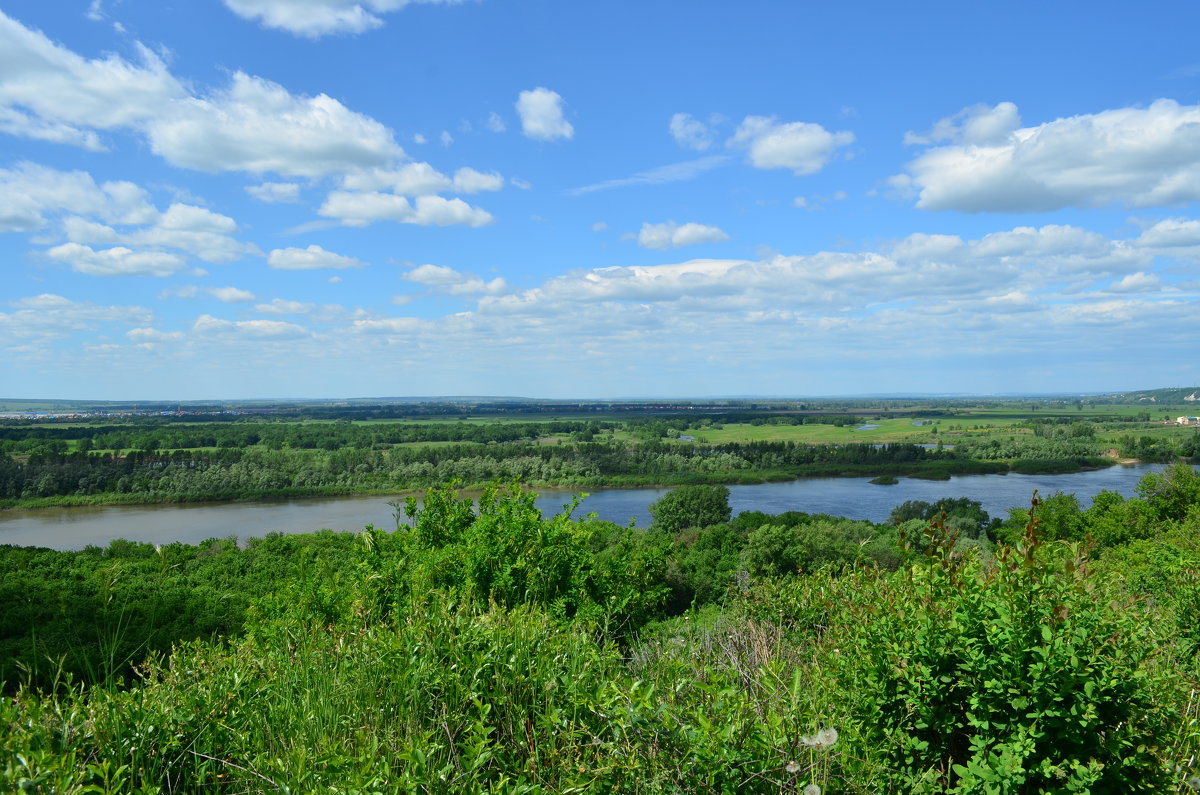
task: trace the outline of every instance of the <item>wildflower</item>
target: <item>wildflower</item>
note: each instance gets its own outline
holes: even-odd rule
[[[785,767],[786,772],[793,774],[797,773],[800,769],[800,765],[796,761],[792,760],[788,761]]]
[[[1192,776],[1186,782],[1188,787],[1194,791],[1200,792],[1200,776]]]
[[[820,786],[814,783],[810,783],[802,790],[802,795],[821,795],[821,790]]]

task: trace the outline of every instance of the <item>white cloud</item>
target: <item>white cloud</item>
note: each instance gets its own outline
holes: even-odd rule
[[[918,208],[972,212],[1027,212],[1117,204],[1139,207],[1179,204],[1200,199],[1200,106],[1184,106],[1164,98],[1145,108],[1125,108],[1058,119],[1038,126],[1007,130],[1017,122],[1016,107],[1006,102],[991,111],[971,109],[936,124],[934,134],[920,140],[950,140],[952,144],[930,148],[916,158],[893,184],[906,187],[917,196]]]
[[[79,145],[92,150],[104,148],[94,130],[107,130],[140,125],[158,116],[164,108],[187,96],[182,84],[169,74],[162,59],[146,48],[139,47],[140,64],[133,64],[114,54],[102,59],[88,60],[53,42],[41,32],[29,29],[0,11],[0,130],[13,134]]]
[[[923,134],[909,132],[905,134],[904,143],[910,145],[924,145],[946,141],[971,145],[987,146],[1005,143],[1020,126],[1020,117],[1016,105],[1010,102],[1002,102],[993,107],[982,104],[973,105],[938,121],[929,133]]]
[[[272,249],[267,258],[269,267],[282,270],[343,269],[365,267],[366,263],[354,258],[327,251],[318,245],[313,244],[305,248]]]
[[[486,191],[500,190],[504,185],[504,178],[496,172],[486,173],[467,167],[459,168],[451,179],[425,162],[411,162],[397,168],[383,169],[378,168],[355,172],[345,175],[341,181],[341,187],[348,191],[376,191],[385,189],[399,196],[426,196],[448,191],[470,194]]]
[[[449,131],[443,130],[439,135],[440,142],[443,147],[448,147],[453,144],[455,139]]]
[[[146,192],[130,182],[108,182],[98,185],[88,173],[79,171],[65,172],[23,161],[10,170],[0,169],[0,232],[36,231],[47,225],[49,216],[67,213],[96,216],[110,223],[133,224],[147,223],[158,215]]]
[[[393,194],[373,192],[332,191],[317,212],[321,215],[337,219],[347,226],[365,226],[375,221],[386,220],[419,225],[435,225],[439,226],[460,225],[476,227],[492,223],[494,219],[487,211],[474,207],[459,199],[449,199],[433,195],[420,195],[411,204],[407,198]]]
[[[658,224],[644,223],[637,237],[638,245],[645,248],[664,250],[708,242],[719,242],[729,240],[729,236],[721,228],[694,223],[687,223],[680,225],[672,221]]]
[[[503,118],[497,113],[493,111],[489,115],[486,125],[489,130],[498,133],[506,132],[507,126]]]
[[[604,231],[608,229],[608,223],[601,221],[592,224],[591,228],[593,232],[599,232]]]
[[[151,324],[155,318],[151,310],[138,306],[103,306],[88,302],[77,302],[55,294],[43,294],[9,302],[17,310],[10,313],[0,312],[0,344],[13,345],[19,342],[35,345],[68,336],[73,333],[88,332],[110,325],[136,327]]]
[[[453,185],[456,192],[471,194],[487,191],[497,191],[503,188],[505,182],[503,177],[495,172],[483,173],[468,167],[457,169],[454,176]]]
[[[219,300],[226,303],[239,303],[248,302],[256,300],[254,293],[246,290],[234,287],[219,287],[210,289],[210,293]]]
[[[676,113],[671,118],[669,124],[669,131],[678,145],[682,147],[699,151],[708,150],[714,141],[715,135],[709,126],[686,113]]]
[[[1107,292],[1124,293],[1137,293],[1154,292],[1160,290],[1162,286],[1162,280],[1155,274],[1140,272],[1128,275],[1107,287]]]
[[[259,185],[248,186],[244,189],[250,196],[266,203],[294,203],[299,201],[300,195],[300,185],[296,183],[265,182]]]
[[[150,327],[138,327],[130,330],[126,332],[126,336],[132,341],[144,345],[151,345],[166,342],[172,342],[181,340],[184,336],[182,332],[166,332]]]
[[[171,74],[160,57],[139,44],[140,63],[134,64],[114,54],[102,60],[88,60],[0,13],[0,53],[4,53],[0,75],[0,131],[97,149],[104,148],[96,131],[123,130],[145,134],[152,150],[173,165],[210,172],[239,171],[313,177],[389,163],[404,155],[388,129],[372,118],[353,112],[328,95],[295,96],[278,84],[236,71],[227,88],[196,96]]]
[[[404,156],[389,130],[377,121],[349,110],[335,99],[323,94],[312,97],[297,97],[275,83],[237,71],[229,88],[206,99],[194,98],[173,105],[169,113],[153,119],[147,128],[152,150],[177,166],[212,172],[238,170],[258,174],[272,172],[287,176],[317,177],[353,169],[382,165]]]
[[[539,87],[534,89],[520,92],[515,106],[521,121],[522,133],[531,139],[547,141],[559,139],[571,139],[574,134],[574,128],[563,116],[563,98],[558,93],[543,87]]]
[[[1200,246],[1200,221],[1181,218],[1170,218],[1158,222],[1142,232],[1136,242],[1140,245],[1149,247],[1162,248],[1187,247]]]
[[[847,131],[831,133],[819,124],[803,122],[778,123],[774,117],[747,116],[726,144],[731,147],[747,149],[749,161],[754,167],[762,169],[785,168],[800,176],[818,172],[833,157],[839,147],[847,146],[855,140],[854,134]]]
[[[159,252],[164,248],[174,248],[212,263],[223,263],[261,254],[256,246],[236,240],[233,236],[239,229],[232,218],[195,205],[174,203],[162,214],[150,208],[152,223],[139,229],[119,230],[111,226],[77,216],[67,216],[62,223],[63,231],[70,242],[89,245],[113,245],[118,244],[148,251]]]
[[[425,162],[412,162],[393,169],[378,168],[353,172],[345,175],[341,181],[342,188],[349,191],[373,191],[386,189],[399,195],[408,196],[430,195],[449,190],[453,187],[453,181]]]
[[[505,280],[499,277],[487,282],[473,274],[460,272],[448,267],[425,264],[412,269],[402,274],[400,278],[455,295],[495,295],[503,293],[507,288]]]
[[[194,285],[186,285],[162,290],[158,295],[158,299],[175,298],[192,299],[207,295],[226,303],[243,303],[252,301],[256,299],[255,295],[249,291],[234,287],[202,287]]]
[[[283,30],[296,35],[313,39],[332,34],[357,34],[382,26],[384,21],[377,15],[397,11],[412,3],[456,4],[463,0],[305,0],[301,3],[294,0],[222,0],[227,7],[242,18],[259,21],[264,27]]]
[[[353,322],[351,329],[354,333],[411,335],[423,331],[428,331],[433,324],[424,319],[412,317],[398,317],[394,318],[381,318],[357,320]]]
[[[231,321],[217,318],[204,313],[193,322],[192,331],[202,334],[251,339],[291,339],[308,336],[308,332],[304,327],[286,321],[264,320]]]
[[[529,190],[532,188],[532,184],[527,181],[514,177],[510,178],[510,184],[519,189],[524,190]]]
[[[51,258],[70,265],[73,271],[98,276],[169,276],[183,269],[187,263],[182,257],[169,253],[153,251],[135,251],[123,246],[118,246],[107,249],[97,250],[72,242],[53,247],[46,252]]]
[[[307,314],[311,312],[315,309],[315,304],[275,298],[268,304],[256,304],[255,310],[265,314]]]

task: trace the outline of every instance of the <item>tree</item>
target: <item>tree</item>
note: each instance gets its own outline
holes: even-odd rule
[[[653,529],[673,534],[688,528],[705,527],[728,522],[731,516],[731,509],[728,502],[729,490],[726,486],[697,485],[687,486],[672,490],[649,506]]]

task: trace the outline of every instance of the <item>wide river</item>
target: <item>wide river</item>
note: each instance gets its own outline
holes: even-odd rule
[[[77,550],[89,545],[105,546],[115,538],[155,543],[184,542],[194,544],[209,538],[235,536],[242,540],[274,532],[299,533],[321,530],[358,531],[368,524],[390,529],[394,526],[393,514],[385,496],[320,498],[251,503],[58,508],[23,511],[0,511],[0,543]],[[881,523],[903,501],[964,497],[979,501],[990,515],[1004,517],[1011,506],[1026,507],[1035,488],[1045,497],[1057,491],[1075,494],[1085,508],[1102,489],[1133,497],[1138,480],[1145,474],[1162,470],[1163,465],[1137,464],[1063,475],[980,475],[955,477],[943,482],[904,478],[895,486],[870,485],[867,478],[810,479],[730,487],[730,501],[734,514],[751,509],[775,514],[790,510],[838,515]],[[665,489],[616,489],[595,491],[581,503],[576,516],[594,512],[598,517],[625,525],[632,519],[643,528],[649,521],[648,506],[669,490]],[[536,505],[547,515],[559,513],[575,492],[542,490]]]

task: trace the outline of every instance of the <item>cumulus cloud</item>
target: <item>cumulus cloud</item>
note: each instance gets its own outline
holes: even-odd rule
[[[48,256],[55,260],[68,264],[74,271],[97,276],[169,276],[183,269],[187,264],[185,259],[171,253],[154,251],[137,251],[121,246],[98,250],[73,242],[53,247],[47,251]]]
[[[388,129],[375,120],[352,111],[330,96],[297,97],[278,84],[237,71],[229,88],[204,99],[196,97],[173,105],[169,112],[152,119],[146,128],[152,149],[174,165],[210,172],[239,170],[257,174],[271,172],[287,176],[317,177],[353,169],[386,164],[404,155]]]
[[[502,133],[507,130],[507,125],[503,118],[497,113],[493,111],[489,115],[488,119],[486,123],[487,128],[493,132]]]
[[[222,0],[228,8],[243,19],[254,20],[268,28],[283,30],[295,35],[313,39],[332,34],[358,34],[381,26],[385,23],[378,15],[397,11],[412,3],[457,4],[463,0],[306,0],[300,3],[293,0]]]
[[[487,191],[497,191],[503,188],[505,182],[502,176],[494,172],[484,173],[468,167],[457,169],[454,176],[453,185],[455,192],[471,194]]]
[[[169,105],[186,97],[184,86],[169,73],[162,59],[147,48],[138,47],[139,63],[132,63],[114,54],[102,59],[86,59],[54,43],[40,31],[30,30],[0,11],[0,52],[4,53],[0,79],[0,130],[12,134],[75,145],[94,150],[105,148],[95,131],[137,126],[155,118]]]
[[[522,132],[525,136],[535,140],[550,141],[558,139],[571,139],[574,134],[574,128],[563,116],[563,98],[556,92],[543,87],[539,87],[534,89],[520,92],[515,106],[521,121]]]
[[[234,287],[219,287],[210,289],[210,293],[219,300],[226,303],[240,303],[254,301],[255,297],[254,293],[246,290]]]
[[[451,178],[423,162],[411,162],[395,168],[380,168],[358,171],[346,175],[341,182],[342,189],[331,192],[318,212],[352,226],[364,226],[376,220],[387,220],[422,225],[455,225],[480,226],[492,223],[493,217],[483,209],[473,207],[460,199],[448,199],[437,194],[444,192],[470,194],[503,189],[505,179],[497,173],[484,173],[468,167],[459,168]]]
[[[430,195],[449,190],[453,187],[453,181],[426,162],[410,162],[395,168],[377,168],[353,172],[345,175],[341,181],[342,188],[349,191],[374,191],[386,189],[398,195],[409,196]]]
[[[490,224],[495,220],[487,211],[470,205],[460,199],[449,199],[434,195],[419,195],[411,203],[407,198],[392,193],[332,191],[317,212],[321,215],[336,219],[346,226],[365,226],[375,221],[388,220],[409,224],[442,226],[461,225],[476,227]]]
[[[673,221],[657,224],[643,223],[637,237],[638,245],[645,248],[660,250],[664,250],[702,243],[727,241],[730,237],[718,227],[693,223],[677,224]]]
[[[259,185],[247,186],[246,191],[250,196],[266,203],[294,203],[299,201],[300,195],[300,185],[296,183],[265,182]]]
[[[275,83],[237,71],[227,87],[202,95],[194,94],[169,72],[163,60],[145,47],[138,46],[139,64],[111,54],[104,59],[86,59],[0,12],[0,52],[6,53],[0,75],[0,131],[96,149],[105,148],[97,131],[126,130],[145,136],[151,149],[173,165],[210,172],[231,171],[317,177],[358,168],[387,165],[404,155],[389,130],[374,119],[352,111],[330,96],[298,97]]]
[[[1134,207],[1174,205],[1200,199],[1200,105],[1185,106],[1163,98],[1144,108],[1125,108],[1058,119],[1033,127],[1020,127],[1016,106],[1005,102],[991,109],[976,107],[939,122],[928,136],[909,136],[914,142],[950,142],[927,149],[908,165],[907,172],[893,179],[892,185],[915,196],[920,209],[974,212],[1028,212],[1119,204]]]
[[[174,249],[211,263],[223,263],[261,254],[255,245],[237,240],[234,236],[239,230],[235,221],[229,217],[202,207],[176,202],[161,213],[148,204],[135,216],[147,224],[138,228],[117,228],[118,226],[131,227],[128,223],[111,225],[78,215],[64,216],[61,221],[62,232],[70,243],[89,246],[102,245],[131,247],[143,254],[163,253],[163,249]],[[128,216],[120,220],[129,221]]]
[[[80,171],[65,172],[23,161],[11,169],[0,169],[0,232],[30,232],[39,230],[47,225],[49,217],[69,213],[95,216],[109,223],[138,224],[150,222],[158,214],[143,189],[129,182],[115,181],[97,184],[88,173]]]
[[[290,322],[273,320],[261,320],[231,321],[214,317],[203,313],[193,323],[192,330],[200,334],[249,339],[291,339],[308,336],[308,331],[303,327]]]
[[[268,266],[274,269],[289,270],[341,269],[366,267],[366,263],[351,257],[340,255],[326,250],[313,243],[306,248],[293,247],[273,250],[268,254]]]
[[[715,135],[709,126],[686,113],[676,113],[671,118],[669,124],[669,130],[676,143],[682,147],[699,151],[708,150],[714,141]]]
[[[1107,291],[1118,293],[1138,293],[1153,292],[1162,288],[1162,281],[1158,275],[1139,272],[1128,275],[1107,287]]]
[[[1200,246],[1200,221],[1182,218],[1169,218],[1158,222],[1143,231],[1136,241],[1141,245],[1156,248],[1168,248]]]
[[[755,168],[766,169],[783,168],[791,170],[799,176],[815,173],[825,166],[839,148],[851,144],[855,139],[853,133],[846,131],[833,133],[818,124],[803,122],[780,123],[773,117],[747,116],[727,143],[729,147],[746,149],[749,161]]]
[[[460,272],[448,267],[429,264],[424,264],[401,274],[402,279],[455,295],[494,295],[502,293],[508,288],[504,279],[498,277],[486,282],[474,274]]]

